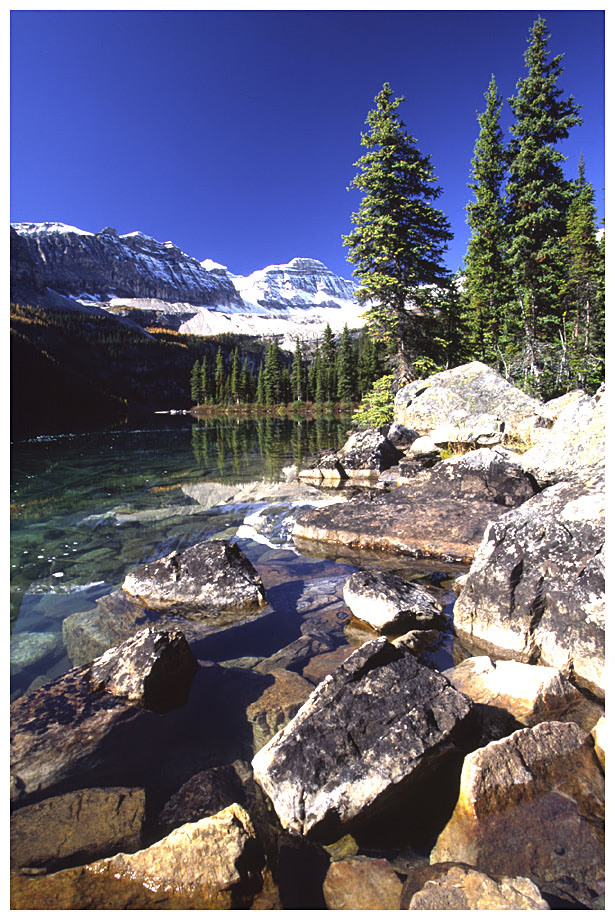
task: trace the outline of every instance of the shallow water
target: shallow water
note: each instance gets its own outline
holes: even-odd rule
[[[349,421],[324,418],[312,421],[274,418],[238,421],[231,419],[201,420],[164,416],[143,430],[115,430],[32,439],[11,445],[11,563],[12,697],[70,668],[62,640],[62,622],[67,616],[93,608],[96,600],[120,585],[127,572],[143,563],[210,538],[235,538],[255,564],[267,552],[280,551],[294,570],[299,563],[289,537],[295,505],[311,499],[306,489],[292,482],[292,465],[301,466],[308,454],[343,443]]]

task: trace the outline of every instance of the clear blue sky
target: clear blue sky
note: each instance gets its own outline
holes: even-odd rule
[[[453,270],[462,263],[468,236],[464,207],[470,196],[467,183],[485,92],[492,73],[506,101],[526,72],[523,59],[530,27],[541,11],[305,11],[13,11],[11,15],[11,221],[59,220],[95,232],[110,224],[122,233],[138,229],[162,241],[169,239],[199,260],[211,258],[242,274],[298,256],[316,257],[347,278],[352,273],[340,237],[351,229],[350,213],[358,207],[359,193],[347,191],[361,152],[360,135],[373,100],[385,81],[405,100],[400,113],[423,154],[430,154],[443,194],[438,202],[456,233],[446,261]],[[583,106],[583,121],[564,145],[566,175],[575,176],[581,151],[596,192],[600,218],[604,213],[604,12],[542,10],[551,34],[550,52],[565,54],[561,88]],[[512,117],[505,100],[502,125],[507,128]]]

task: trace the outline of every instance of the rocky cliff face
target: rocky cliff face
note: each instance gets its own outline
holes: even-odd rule
[[[139,232],[119,236],[113,228],[107,228],[96,234],[58,223],[18,223],[11,226],[11,274],[14,297],[25,284],[37,292],[49,288],[58,293],[77,299],[103,303],[115,298],[151,298],[172,302],[183,302],[196,306],[239,307],[241,300],[227,272],[218,270],[209,270],[169,242],[161,243]]]
[[[139,232],[120,235],[111,227],[94,234],[61,223],[16,223],[11,226],[11,299],[15,302],[49,306],[57,294],[81,305],[97,306],[120,316],[129,316],[143,326],[154,325],[175,329],[181,332],[204,335],[231,332],[264,335],[286,333],[290,341],[307,324],[307,335],[321,335],[327,321],[336,332],[347,322],[354,327],[361,325],[354,283],[338,277],[317,259],[297,258],[285,265],[273,265],[244,277],[230,273],[227,268],[207,259],[201,263],[169,242],[161,243]]]

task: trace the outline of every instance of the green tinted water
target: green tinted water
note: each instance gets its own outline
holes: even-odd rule
[[[70,668],[62,638],[62,622],[69,615],[92,608],[98,598],[121,584],[126,573],[138,565],[210,538],[233,538],[243,524],[242,548],[254,563],[273,547],[286,554],[289,564],[298,559],[290,541],[291,511],[297,502],[305,501],[306,488],[292,482],[292,466],[301,467],[308,456],[323,448],[338,448],[345,439],[349,419],[320,418],[315,420],[279,418],[194,420],[166,415],[145,430],[113,430],[30,440],[11,445],[11,568],[12,686],[13,696]],[[259,511],[259,533],[243,522]]]

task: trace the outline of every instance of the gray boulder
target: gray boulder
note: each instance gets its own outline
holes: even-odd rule
[[[587,493],[578,485],[560,482],[489,524],[454,609],[454,625],[459,634],[468,636],[474,645],[495,656],[552,666],[598,695],[604,695],[604,495],[598,492]]]
[[[379,474],[393,466],[402,458],[403,454],[379,429],[368,429],[353,433],[337,455],[342,468],[349,478],[377,478]]]
[[[142,566],[126,576],[122,587],[129,596],[136,598],[147,607],[197,619],[214,618],[229,611],[257,610],[265,606],[265,593],[261,580],[253,566],[238,546],[221,540],[202,542],[181,552],[174,552],[160,560]]]
[[[499,429],[500,441],[506,436],[522,438],[531,442],[540,436],[541,403],[508,382],[494,370],[478,361],[438,373],[426,379],[413,382],[398,390],[394,402],[394,420],[427,435],[444,425],[460,429],[477,428],[484,435],[485,416],[491,416],[489,434],[497,435],[494,425]]]
[[[442,612],[442,605],[436,602],[430,593],[423,587],[406,581],[397,575],[375,571],[359,571],[350,576],[344,586],[344,599],[354,616],[367,623],[378,632],[399,634],[410,630],[423,629],[443,629],[447,621]]]
[[[418,432],[408,428],[398,422],[394,422],[389,428],[387,434],[388,440],[396,447],[401,450],[405,450],[413,444],[419,437]]]
[[[254,777],[272,801],[281,824],[293,834],[313,834],[330,842],[340,837],[350,823],[368,816],[401,795],[445,755],[453,753],[468,731],[472,706],[467,698],[453,689],[447,679],[421,664],[406,650],[392,646],[385,638],[377,638],[359,648],[315,689],[291,722],[257,753],[253,761]]]

